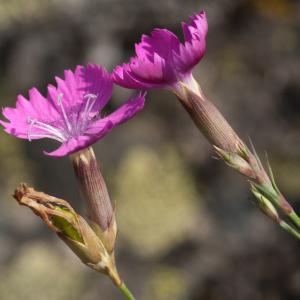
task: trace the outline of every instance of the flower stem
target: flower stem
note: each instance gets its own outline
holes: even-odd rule
[[[216,154],[221,159],[229,166],[234,169],[247,178],[250,183],[252,192],[257,199],[261,211],[288,232],[300,240],[300,218],[282,194],[276,184],[272,170],[267,159],[268,171],[267,173],[252,144],[252,152],[239,137],[212,102],[204,96],[200,88],[195,93],[195,88],[191,89],[187,86],[183,85],[183,89],[182,93],[177,95],[182,105],[190,115],[196,125],[214,148]],[[291,225],[281,220],[280,216],[277,209],[291,220]]]
[[[136,300],[132,293],[130,291],[123,282],[121,286],[119,286],[119,288],[120,290],[125,297],[129,300]]]
[[[295,237],[300,240],[300,234],[298,230],[297,230],[293,227],[287,223],[283,221],[281,221],[280,224],[280,226]]]
[[[295,226],[296,224],[299,229],[300,227],[300,219],[298,215],[297,215],[295,211],[293,211],[288,215],[290,219],[294,222]]]

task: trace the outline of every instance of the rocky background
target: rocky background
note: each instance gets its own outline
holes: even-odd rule
[[[96,145],[95,149],[112,197],[116,201],[119,230],[117,257],[120,272],[139,300],[300,300],[300,242],[277,227],[259,212],[243,178],[213,158],[211,148],[195,127],[173,95],[164,91],[150,91],[146,107],[135,119],[118,128]],[[194,72],[204,91],[217,105],[245,141],[250,137],[263,159],[267,152],[279,186],[296,209],[300,213],[300,5],[298,0],[201,0],[166,0],[160,1],[140,0],[46,0],[0,0],[0,106],[14,105],[17,93],[27,94],[28,88],[35,86],[45,93],[47,83],[52,82],[55,75],[62,75],[64,69],[89,62],[98,63],[110,70],[130,56],[142,33],[149,33],[153,27],[165,27],[181,35],[180,23],[194,12],[205,8],[209,23],[206,55]],[[37,189],[68,200],[80,211],[84,210],[68,158],[54,159],[43,155],[42,150],[56,148],[51,141],[24,142],[0,132],[0,300],[67,300],[122,299],[121,295],[106,278],[88,269],[27,209],[17,205],[10,195],[20,181],[25,181]],[[110,109],[118,106],[131,92],[116,87]]]

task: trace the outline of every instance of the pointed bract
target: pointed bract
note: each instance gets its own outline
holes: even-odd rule
[[[115,68],[113,74],[113,80],[118,84],[127,88],[139,89],[160,88],[172,88],[176,85],[178,81],[183,80],[187,77],[190,77],[192,68],[197,64],[204,55],[206,44],[206,36],[208,27],[205,13],[202,11],[197,14],[190,17],[188,23],[182,23],[182,27],[184,35],[184,43],[180,42],[176,35],[166,29],[154,29],[150,36],[143,35],[140,43],[135,46],[136,57],[131,58],[129,62]]]
[[[3,114],[9,122],[0,120],[0,123],[6,132],[19,138],[31,140],[37,139],[48,138],[53,139],[61,143],[61,146],[56,150],[52,152],[44,152],[45,154],[58,157],[64,156],[73,153],[89,146],[106,135],[113,128],[133,117],[137,112],[143,108],[145,94],[130,99],[122,106],[110,115],[103,118],[101,116],[101,111],[111,97],[113,84],[111,76],[105,69],[100,66],[90,64],[86,66],[77,66],[74,72],[70,70],[64,71],[64,80],[56,76],[57,87],[48,84],[48,91],[47,98],[41,95],[37,89],[33,88],[29,90],[29,101],[21,95],[17,96],[16,108],[3,108]]]

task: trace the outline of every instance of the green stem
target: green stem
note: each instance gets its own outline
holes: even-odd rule
[[[295,228],[291,226],[287,223],[284,221],[282,221],[279,223],[281,227],[297,238],[300,240],[300,233]]]
[[[135,298],[128,288],[126,286],[123,282],[122,284],[119,288],[124,296],[129,300],[135,300]]]
[[[288,215],[289,217],[294,223],[299,229],[300,227],[300,220],[299,216],[294,212],[296,211],[293,211]]]

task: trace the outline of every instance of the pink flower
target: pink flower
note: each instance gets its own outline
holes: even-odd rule
[[[86,67],[82,66],[77,66],[74,72],[67,70],[64,72],[65,78],[63,79],[56,77],[57,87],[48,84],[48,91],[47,98],[41,95],[37,89],[33,88],[29,90],[29,101],[21,95],[17,96],[16,108],[3,108],[3,114],[9,122],[1,121],[0,122],[6,132],[17,137],[30,140],[48,138],[58,141],[61,145],[58,149],[50,153],[44,152],[47,155],[59,157],[73,153],[89,146],[105,136],[114,127],[130,119],[139,111],[143,108],[144,102],[144,95],[140,95],[129,100],[114,112],[105,117],[101,117],[101,111],[111,97],[113,84],[110,74],[100,66],[90,64]]]
[[[176,35],[166,29],[156,29],[152,31],[151,36],[143,35],[140,43],[135,45],[136,56],[131,58],[129,62],[115,68],[113,74],[113,78],[114,82],[126,88],[141,89],[158,88],[177,89],[179,80],[188,84],[191,83],[192,77],[191,70],[200,61],[204,54],[206,43],[206,36],[208,28],[205,13],[202,11],[195,15],[191,16],[189,24],[182,22],[182,27],[184,35],[184,43],[180,42]]]

